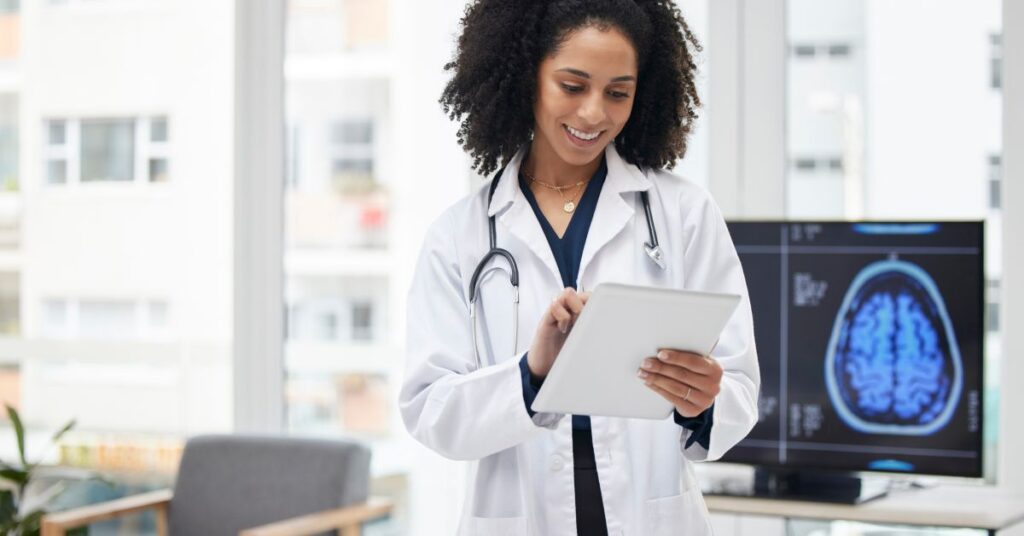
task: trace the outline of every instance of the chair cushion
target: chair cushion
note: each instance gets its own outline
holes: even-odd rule
[[[228,435],[195,437],[187,442],[182,458],[169,511],[169,533],[175,536],[236,536],[240,530],[297,516],[365,501],[368,496],[370,452],[365,446],[351,441]]]

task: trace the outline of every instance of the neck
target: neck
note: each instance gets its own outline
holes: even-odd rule
[[[601,163],[603,153],[592,161],[582,165],[576,165],[570,164],[561,159],[550,147],[539,143],[535,140],[531,145],[527,156],[522,165],[524,171],[538,180],[554,186],[569,186],[589,179],[596,173]]]

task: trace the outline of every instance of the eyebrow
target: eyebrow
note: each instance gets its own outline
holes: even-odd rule
[[[589,73],[576,69],[567,67],[567,68],[558,69],[556,72],[567,72],[576,76],[587,79],[590,79],[591,77]],[[636,76],[628,75],[612,78],[611,82],[615,82],[636,81]]]

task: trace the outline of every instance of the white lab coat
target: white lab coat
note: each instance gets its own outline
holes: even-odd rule
[[[400,396],[400,410],[407,429],[419,441],[446,458],[471,461],[466,499],[458,534],[475,536],[576,535],[571,420],[564,415],[540,413],[530,419],[523,401],[519,361],[529,347],[541,314],[563,287],[554,257],[536,217],[516,180],[524,149],[507,166],[488,209],[488,183],[447,210],[428,230],[408,297],[406,374]],[[741,294],[743,299],[712,353],[725,370],[714,411],[709,451],[695,444],[683,449],[690,432],[668,418],[660,421],[592,416],[593,445],[610,536],[704,535],[711,532],[706,506],[695,481],[691,462],[718,458],[748,433],[757,420],[757,396],[760,382],[749,303],[743,271],[719,209],[704,189],[683,178],[661,171],[644,172],[622,160],[612,145],[606,150],[607,174],[583,251],[577,289],[593,289],[602,281]],[[481,278],[478,339],[483,365],[478,370],[474,356],[468,298],[470,276],[489,246],[487,214],[497,215],[497,244],[515,255],[520,273],[519,332],[513,351],[512,293],[504,260],[493,260]],[[638,191],[648,190],[657,232],[668,266],[663,270],[650,260],[643,247],[648,232]]]

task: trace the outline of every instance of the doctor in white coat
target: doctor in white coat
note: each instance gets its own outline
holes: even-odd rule
[[[443,457],[470,462],[468,493],[459,529],[460,535],[710,535],[709,515],[693,475],[692,462],[717,459],[743,438],[756,422],[759,375],[744,274],[719,209],[704,188],[664,170],[683,155],[699,101],[695,91],[692,51],[700,48],[671,0],[476,0],[467,9],[455,60],[446,67],[455,73],[441,100],[447,112],[463,121],[459,140],[474,158],[477,171],[488,174],[505,164],[492,180],[442,214],[428,229],[409,294],[406,374],[400,396],[401,415],[411,435]],[[645,360],[637,375],[621,381],[642,381],[675,405],[674,416],[661,421],[535,413],[528,407],[593,287],[608,282],[733,293],[744,297],[710,357],[667,348]],[[490,255],[493,223],[495,245],[509,254]],[[510,284],[518,274],[518,291]]]

